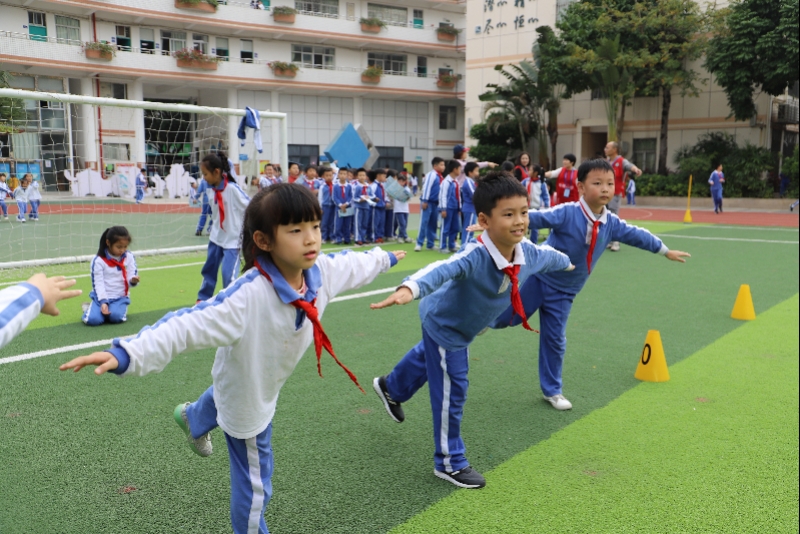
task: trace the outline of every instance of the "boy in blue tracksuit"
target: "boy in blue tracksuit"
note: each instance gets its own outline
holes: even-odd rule
[[[337,208],[334,198],[333,170],[328,167],[322,167],[320,170],[322,181],[318,191],[319,202],[322,208],[321,237],[324,243],[329,243],[335,240],[335,224]]]
[[[335,229],[335,242],[338,244],[344,243],[349,245],[352,232],[352,224],[354,217],[351,215],[347,216],[343,216],[348,208],[352,205],[353,195],[352,186],[347,183],[347,179],[348,173],[343,170],[338,173],[338,183],[334,185],[333,191],[334,201],[337,208],[336,212]]]
[[[419,308],[423,338],[395,367],[390,374],[373,379],[373,386],[393,421],[402,422],[404,417],[401,403],[408,401],[420,387],[428,382],[433,414],[435,451],[434,458],[436,476],[463,488],[479,488],[485,486],[485,478],[468,464],[460,431],[461,420],[468,387],[468,348],[475,337],[513,301],[518,312],[524,314],[517,284],[537,272],[558,271],[572,268],[567,256],[548,247],[539,247],[525,239],[528,223],[526,190],[510,174],[491,171],[479,184],[474,197],[479,223],[486,231],[479,240],[470,243],[459,253],[447,259],[429,265],[405,280],[397,291],[381,303],[372,305],[373,310],[422,298]]]
[[[444,178],[443,173],[445,169],[445,160],[436,156],[432,160],[433,170],[428,173],[424,179],[420,199],[421,216],[420,219],[420,227],[416,245],[414,251],[421,251],[424,244],[429,251],[434,248],[437,230],[439,210],[438,204],[439,200],[440,185]]]
[[[673,261],[685,262],[688,253],[668,249],[661,240],[644,229],[628,224],[606,209],[606,205],[614,196],[615,185],[613,168],[607,160],[595,159],[582,163],[578,170],[578,187],[581,197],[578,202],[566,203],[547,210],[529,212],[530,226],[534,228],[550,228],[551,232],[545,244],[568,255],[576,268],[570,272],[542,272],[529,277],[520,290],[527,319],[538,309],[540,322],[539,370],[540,384],[545,399],[557,410],[571,409],[572,405],[562,394],[562,370],[566,346],[566,326],[574,298],[583,287],[599,258],[610,242],[617,241],[662,255]],[[510,307],[493,322],[492,328],[503,328],[521,323]]]
[[[723,167],[722,163],[718,163],[715,168],[715,169],[711,174],[708,182],[710,186],[711,195],[714,203],[714,209],[715,213],[722,213],[723,185],[725,181],[724,175],[722,171]]]
[[[8,210],[7,205],[5,202],[6,197],[13,196],[13,193],[6,183],[6,173],[0,173],[0,208],[2,211],[2,215],[4,219],[8,220]]]
[[[461,162],[455,159],[448,161],[445,170],[445,178],[440,185],[439,204],[439,208],[442,219],[440,243],[440,253],[452,253],[457,252],[456,242],[457,236],[460,230],[460,221],[461,201],[460,186],[456,179],[461,173]]]
[[[386,180],[386,172],[383,168],[378,170],[369,171],[368,176],[370,182],[369,189],[369,194],[374,204],[372,218],[371,235],[375,243],[384,243],[384,230],[386,215],[385,216],[386,204],[386,192],[383,184]]]
[[[148,185],[148,183],[146,179],[140,171],[138,171],[135,180],[135,186],[136,190],[135,195],[135,202],[138,204],[142,202],[144,198],[146,189]]]
[[[198,181],[198,185],[196,193],[201,202],[202,210],[196,230],[196,236],[201,236],[207,220],[208,218],[208,227],[207,231],[210,232],[213,221],[210,217],[212,212],[208,197],[209,184],[203,179],[201,177]]]
[[[367,171],[360,167],[356,172],[356,178],[357,182],[352,186],[352,198],[355,208],[355,219],[354,223],[355,227],[355,240],[357,245],[360,246],[370,241],[371,217],[372,213],[369,186],[367,183]]]
[[[467,232],[467,228],[477,222],[477,218],[473,202],[476,184],[475,180],[480,175],[480,168],[477,162],[468,162],[464,167],[464,172],[465,178],[463,183],[460,188],[461,198],[462,230],[462,246],[474,239],[474,232]]]

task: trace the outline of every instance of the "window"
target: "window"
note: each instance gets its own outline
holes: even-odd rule
[[[77,19],[56,15],[55,18],[57,39],[59,43],[69,44],[73,44],[72,42],[81,42],[80,27],[80,21]]]
[[[643,172],[648,173],[656,172],[656,156],[657,138],[641,138],[633,140],[633,152],[632,159],[635,164],[642,169]]]
[[[457,110],[456,106],[439,106],[439,130],[452,130],[456,129],[456,114]]]
[[[64,80],[61,78],[57,78],[39,77],[38,82],[38,90],[53,93],[64,93]]]
[[[333,69],[335,66],[335,48],[309,45],[292,45],[292,62],[303,65],[305,67],[321,69]]]
[[[407,71],[407,56],[405,55],[390,54],[384,53],[368,53],[368,66],[378,66],[382,67],[385,74],[404,75]]]
[[[224,61],[228,61],[229,55],[229,43],[227,38],[216,37],[216,56],[223,59]]]
[[[32,76],[27,76],[15,74],[11,78],[10,87],[16,89],[35,90],[35,78]]]
[[[116,25],[115,28],[116,38],[116,42],[118,50],[125,51],[131,51],[131,30],[129,26]]]
[[[413,28],[423,28],[424,26],[423,10],[415,9],[413,11]]]
[[[427,77],[427,57],[419,56],[417,58],[417,77]]]
[[[47,39],[46,18],[44,13],[28,11],[28,16],[29,34],[31,40],[42,41],[46,41]]]
[[[604,100],[606,97],[604,90],[601,88],[596,88],[591,91],[591,100]]]
[[[169,55],[173,51],[178,51],[186,48],[186,32],[161,30],[162,44],[162,55]]]
[[[126,84],[103,82],[101,82],[100,87],[100,97],[108,98],[121,99],[127,99],[127,88]]]
[[[192,33],[192,45],[193,49],[198,51],[203,54],[207,54],[208,50],[208,36],[200,34]]]
[[[103,160],[125,161],[124,162],[130,161],[130,149],[128,144],[116,143],[103,143],[102,147],[103,151]]]
[[[379,158],[373,166],[373,168],[388,168],[402,171],[404,162],[404,147],[385,147],[377,146],[375,147],[379,154]]]
[[[339,0],[295,0],[295,8],[296,10],[310,14],[333,17],[334,18],[338,17],[339,9]]]
[[[240,48],[240,58],[241,62],[248,63],[253,63],[253,40],[240,40],[241,47]]]
[[[140,28],[140,48],[142,53],[153,54],[155,50],[155,43],[154,30],[146,28]]]
[[[439,68],[438,71],[438,76],[448,75],[451,76],[453,75],[453,69],[449,68]]]
[[[288,144],[288,158],[290,162],[297,162],[303,167],[310,165],[314,165],[318,164],[319,154],[319,145],[298,145]],[[287,172],[288,166],[286,166],[283,172]]]
[[[349,1],[346,5],[346,19],[349,20],[355,20],[355,3]]]
[[[65,129],[66,127],[64,104],[62,102],[48,101],[40,101],[39,104],[41,115],[41,129]]]
[[[406,26],[408,17],[408,10],[405,8],[368,3],[368,17],[380,19],[388,24]]]

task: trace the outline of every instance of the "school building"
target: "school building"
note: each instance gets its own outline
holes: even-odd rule
[[[531,58],[531,48],[537,37],[536,28],[545,24],[555,29],[557,18],[574,0],[468,0],[466,37],[466,72],[468,79],[465,108],[467,134],[471,126],[484,120],[484,104],[477,99],[489,83],[506,83],[505,79],[493,67],[498,64],[513,64]],[[785,155],[790,156],[798,138],[798,89],[797,84],[780,97],[772,97],[763,93],[756,96],[757,114],[751,120],[742,122],[729,118],[730,112],[725,93],[710,73],[703,68],[701,59],[692,66],[707,82],[699,85],[699,97],[681,97],[677,91],[672,92],[670,107],[667,165],[675,169],[674,154],[683,145],[693,145],[701,134],[720,130],[734,135],[741,146],[746,142],[771,149],[776,154],[783,148]],[[558,119],[557,166],[561,163],[560,157],[565,153],[574,153],[579,160],[603,156],[603,148],[607,141],[607,124],[602,94],[589,91],[562,102]],[[621,145],[621,152],[646,172],[654,172],[657,167],[662,103],[661,97],[636,97],[626,110]]]
[[[362,124],[381,157],[377,164],[398,168],[406,164],[421,174],[434,156],[452,156],[452,146],[464,142],[465,37],[466,13],[466,0],[259,0],[1,0],[0,5],[0,69],[13,73],[11,87],[30,90],[241,109],[245,106],[288,113],[288,160],[306,164],[319,162],[322,152],[344,124]],[[238,119],[200,121],[194,117],[115,108],[27,101],[24,127],[0,134],[0,165],[37,167],[51,188],[64,168],[100,168],[109,163],[133,162],[163,169],[174,163],[196,163],[208,150],[223,149],[239,164]],[[265,126],[263,160],[279,160],[278,129]],[[174,51],[191,49],[217,59],[218,63],[202,64],[173,57]],[[87,42],[105,42],[115,49],[111,57],[85,46]],[[361,73],[371,65],[383,68],[383,76],[370,79]],[[294,63],[300,69],[289,73],[275,67],[275,62]],[[363,19],[379,19],[383,25],[363,24]]]

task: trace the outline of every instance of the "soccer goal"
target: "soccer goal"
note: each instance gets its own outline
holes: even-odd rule
[[[0,218],[0,269],[89,261],[96,252],[103,229],[115,225],[127,226],[133,238],[133,249],[138,256],[203,250],[207,245],[207,238],[194,236],[201,208],[191,200],[195,182],[201,177],[200,160],[209,153],[225,152],[232,163],[239,186],[253,194],[255,187],[249,184],[266,162],[287,164],[288,134],[286,113],[260,111],[263,152],[258,152],[253,141],[254,129],[248,128],[244,147],[236,134],[245,110],[167,102],[142,101],[0,88],[0,174],[5,174],[5,184],[12,192],[24,183],[32,183],[16,198],[7,197],[8,219]],[[37,218],[31,215],[31,198],[41,194]],[[137,176],[141,189],[137,196]],[[27,196],[27,203],[17,201]]]

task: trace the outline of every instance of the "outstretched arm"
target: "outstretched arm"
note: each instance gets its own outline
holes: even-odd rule
[[[396,305],[403,305],[412,302],[414,299],[412,291],[408,287],[402,286],[391,295],[384,300],[378,303],[374,303],[370,305],[370,309],[380,309]]]

